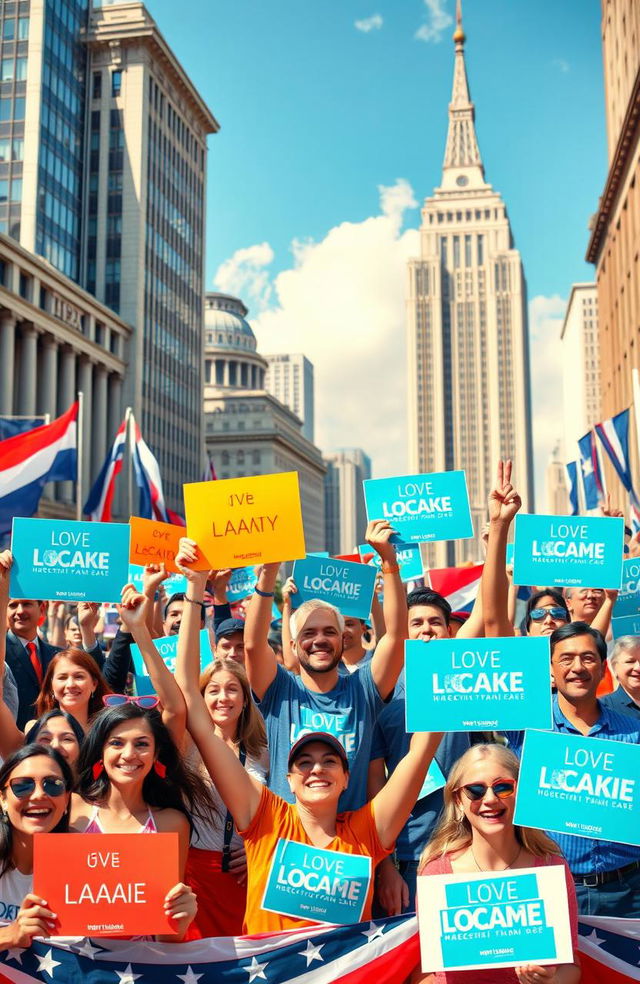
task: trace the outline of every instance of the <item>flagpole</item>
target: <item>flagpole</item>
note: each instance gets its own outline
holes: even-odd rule
[[[76,519],[81,521],[83,500],[82,494],[83,484],[84,450],[83,446],[84,442],[84,395],[82,391],[78,391],[77,395],[78,403],[77,445],[77,467],[76,490]]]
[[[132,507],[133,503],[133,468],[130,436],[131,432],[131,421],[133,417],[132,409],[129,405],[125,412],[125,421],[126,425],[125,434],[125,438],[128,454],[128,510],[129,516],[133,516],[133,511]]]

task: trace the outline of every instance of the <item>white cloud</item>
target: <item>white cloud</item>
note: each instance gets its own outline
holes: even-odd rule
[[[294,264],[269,282],[264,268],[270,261],[268,244],[239,251],[219,269],[215,282],[226,287],[242,278],[254,288],[259,284],[258,315],[252,322],[261,352],[304,352],[315,366],[316,420],[316,443],[325,450],[346,446],[360,446],[372,457],[376,476],[400,474],[407,469],[407,433],[405,319],[406,264],[409,257],[419,254],[418,230],[401,231],[405,212],[417,206],[410,184],[401,178],[392,187],[379,186],[380,212],[359,222],[344,222],[330,229],[321,241],[295,241],[292,245]],[[254,280],[247,279],[246,253],[254,261],[260,248],[266,263],[250,263],[247,270]]]
[[[566,74],[570,72],[570,66],[569,62],[562,58],[557,58],[552,61],[552,65],[560,71],[561,73]]]
[[[244,298],[248,304],[252,302],[266,303],[268,299],[270,290],[268,267],[273,261],[274,257],[273,249],[266,241],[238,250],[220,265],[214,276],[214,284],[220,291],[236,295]]]
[[[354,25],[357,30],[365,33],[369,33],[373,30],[379,30],[383,25],[383,17],[379,14],[375,14],[371,16],[354,22]]]
[[[552,450],[562,440],[563,424],[562,362],[560,336],[567,301],[557,295],[549,297],[538,295],[529,302],[529,318],[534,464],[536,510],[543,513],[546,508],[545,495],[545,472]]]
[[[415,38],[427,42],[441,42],[443,31],[453,23],[453,18],[449,12],[444,8],[445,0],[423,0],[426,7],[426,21],[418,29],[415,34]]]

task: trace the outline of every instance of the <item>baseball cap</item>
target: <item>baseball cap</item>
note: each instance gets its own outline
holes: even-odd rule
[[[293,745],[290,750],[288,758],[288,770],[290,770],[292,765],[302,748],[311,743],[316,742],[321,742],[327,745],[338,754],[342,761],[346,771],[349,771],[349,764],[345,749],[341,742],[333,735],[327,732],[319,731],[314,732],[309,732],[300,737]]]
[[[236,618],[229,618],[222,621],[217,627],[215,631],[215,638],[217,643],[222,638],[237,632],[244,632],[245,624],[243,620]]]

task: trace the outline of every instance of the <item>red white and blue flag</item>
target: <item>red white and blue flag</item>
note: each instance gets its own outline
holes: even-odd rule
[[[601,443],[609,458],[624,488],[629,495],[632,522],[637,531],[640,526],[640,502],[634,488],[630,464],[628,438],[630,410],[626,409],[613,417],[595,425],[595,430]]]
[[[451,606],[452,611],[470,612],[476,599],[482,575],[483,565],[475,565],[470,567],[435,569],[430,569],[427,573],[428,580],[431,588],[443,596]]]
[[[604,483],[601,472],[594,431],[590,431],[578,441],[580,456],[580,462],[586,510],[597,509],[601,501],[605,499]]]
[[[202,476],[201,481],[208,481],[217,480],[217,476],[211,455],[207,454],[207,463],[205,466]]]
[[[45,483],[52,481],[75,481],[77,474],[77,431],[78,405],[76,401],[66,413],[49,424],[33,429],[0,442],[0,534],[9,533],[13,517],[31,517],[36,513]]]
[[[0,981],[4,984],[163,984],[304,984],[368,984],[372,980],[387,984],[401,984],[419,961],[416,916],[411,915],[337,928],[318,926],[282,933],[243,938],[219,938],[172,945],[118,940],[35,941],[29,949],[12,949],[1,954]]]
[[[0,984],[160,984],[262,984],[369,984],[370,980],[386,984],[401,984],[420,960],[416,916],[411,914],[370,923],[335,928],[320,927],[250,938],[222,938],[174,945],[111,940],[35,941],[29,949],[13,949],[0,953]],[[640,919],[580,916],[579,927],[579,957],[582,973],[581,984],[629,984],[640,981],[638,958],[640,943]]]
[[[120,426],[111,449],[91,490],[82,511],[94,521],[103,522],[109,522],[112,517],[111,511],[115,487],[115,481],[122,468],[126,442],[126,430],[127,424],[125,419]]]
[[[159,467],[157,460],[142,437],[140,430],[132,414],[131,415],[130,446],[134,467],[135,479],[140,491],[139,512],[139,517],[165,522],[171,522],[165,503]]]

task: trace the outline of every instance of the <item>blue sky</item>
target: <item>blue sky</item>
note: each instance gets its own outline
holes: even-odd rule
[[[455,0],[187,0],[147,0],[158,25],[222,126],[209,143],[206,285],[217,285],[240,291],[250,307],[263,352],[295,343],[315,360],[320,444],[361,444],[373,454],[378,475],[402,465],[402,427],[385,429],[384,420],[374,421],[375,439],[354,418],[352,435],[333,411],[337,393],[344,391],[345,378],[336,381],[314,335],[323,331],[322,300],[297,273],[315,267],[313,282],[320,286],[325,271],[326,294],[345,291],[344,309],[350,316],[339,328],[357,335],[361,348],[375,349],[378,327],[369,335],[366,324],[383,301],[374,288],[369,299],[362,258],[354,256],[376,231],[395,257],[387,265],[401,281],[397,291],[389,281],[389,311],[402,300],[405,256],[414,252],[420,202],[440,181],[453,68],[452,19]],[[544,420],[557,414],[550,392],[559,380],[558,324],[572,281],[592,279],[594,270],[584,262],[590,218],[607,177],[599,2],[588,0],[465,0],[466,58],[480,147],[488,180],[505,199],[529,286],[537,425],[536,457],[540,469],[548,452]],[[375,368],[375,350],[359,363],[357,347],[348,350],[353,376],[368,379]],[[403,324],[392,328],[397,341],[396,392],[401,383],[404,355]],[[307,319],[301,302],[291,300],[305,286],[314,317]],[[344,273],[352,258],[359,290],[354,292]],[[336,324],[336,310],[328,306],[325,323]],[[358,29],[356,22],[373,19],[370,30]],[[404,424],[404,403],[395,414]]]

